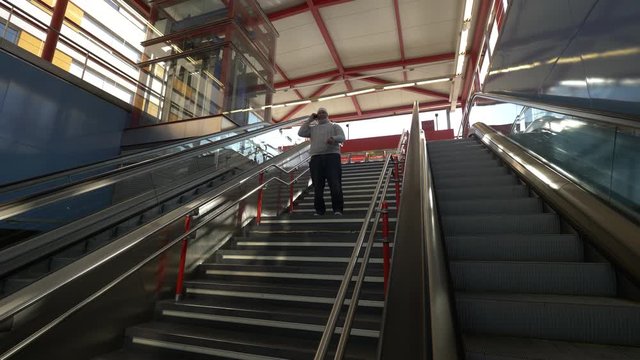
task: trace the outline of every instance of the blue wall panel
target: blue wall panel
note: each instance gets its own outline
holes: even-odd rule
[[[640,52],[640,0],[546,0],[536,1],[512,0],[503,32],[497,44],[484,91],[497,92],[560,104],[576,105],[581,107],[640,116]]]
[[[7,53],[0,51],[0,167],[0,184],[16,181],[111,158],[119,155],[122,132],[129,118],[128,111]]]

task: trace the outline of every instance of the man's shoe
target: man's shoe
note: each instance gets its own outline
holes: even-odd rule
[[[339,211],[335,211],[337,212],[334,212],[334,216],[342,216],[343,214],[343,213]]]
[[[321,216],[324,215],[317,212],[314,212],[313,216]]]

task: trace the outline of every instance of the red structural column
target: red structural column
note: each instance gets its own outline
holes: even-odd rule
[[[185,236],[182,241],[178,272],[176,288],[175,295],[175,300],[178,301],[181,299],[183,290],[185,268],[186,260],[188,245],[188,238],[189,237]],[[189,232],[191,228],[192,216],[188,215],[185,219],[185,226],[184,224],[185,233]]]
[[[263,199],[263,193],[264,187],[261,187],[258,192],[258,196],[256,214],[256,224],[260,225],[262,211]],[[260,172],[259,177],[259,185],[260,185],[264,184],[264,172]]]
[[[42,54],[42,58],[47,61],[52,62],[58,42],[59,36],[65,16],[66,11],[69,0],[57,0],[54,7],[52,16],[44,46]]]

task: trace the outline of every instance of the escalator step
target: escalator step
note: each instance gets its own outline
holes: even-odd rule
[[[551,234],[560,232],[560,222],[558,216],[554,214],[523,214],[521,215],[504,215],[482,216],[446,216],[442,218],[445,234],[450,235],[502,234]]]
[[[505,174],[509,174],[508,168],[499,166],[501,167],[479,168],[476,169],[472,168],[459,168],[447,170],[440,170],[432,172],[434,178],[436,182],[444,183],[451,178],[456,178],[490,176],[495,176]]]
[[[483,176],[462,178],[451,178],[436,184],[437,188],[443,190],[443,189],[458,188],[480,186],[484,186],[516,185],[520,182],[514,175],[504,174],[505,175],[493,176]]]
[[[459,322],[463,333],[538,338],[554,340],[632,346],[640,345],[640,303],[612,298],[558,295],[512,294],[486,293],[487,294],[457,293],[456,299]]]
[[[576,235],[566,234],[504,235],[498,234],[486,235],[447,236],[446,241],[448,254],[451,260],[470,260],[523,261],[584,261],[584,248],[582,243]]]
[[[436,190],[438,201],[462,200],[485,199],[490,199],[521,198],[528,197],[529,193],[527,187],[523,185],[508,185],[506,186],[493,186],[471,187],[456,189],[450,189]]]
[[[471,200],[459,200],[443,201],[439,202],[438,208],[440,215],[444,216],[453,215],[475,215],[498,214],[515,214],[538,213],[543,211],[542,201],[537,198],[527,198],[526,197],[513,199],[493,199]]]
[[[477,261],[454,261],[450,263],[450,268],[453,284],[456,290],[472,292],[502,292],[577,295],[602,296],[616,296],[616,281],[614,269],[607,263],[533,262]]]

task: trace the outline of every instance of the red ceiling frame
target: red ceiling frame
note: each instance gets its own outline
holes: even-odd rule
[[[304,13],[311,10],[308,4],[301,4],[295,6],[274,12],[267,15],[270,21],[274,21]],[[354,0],[315,0],[314,3],[317,8],[319,8],[336,5],[352,1]]]
[[[332,122],[342,122],[363,120],[382,117],[406,114],[411,113],[413,109],[413,105],[405,105],[402,106],[366,111],[359,115],[355,113],[339,114],[330,114],[330,118]],[[420,104],[419,111],[431,111],[445,109],[451,105],[448,100],[444,101],[440,100],[441,101],[429,102]]]
[[[282,77],[284,79],[287,81],[289,81],[288,77],[287,76],[281,68],[276,64],[275,66],[276,70]],[[299,99],[303,99],[304,97],[298,89],[295,89],[294,91],[298,97]]]
[[[394,0],[394,9],[396,21],[398,35],[401,58],[401,61],[405,62],[405,52],[403,38],[401,22],[400,15],[399,4],[398,0]],[[406,72],[403,73],[404,81],[407,81],[407,76]],[[405,68],[403,65],[403,69]]]
[[[291,119],[295,114],[304,108],[307,104],[300,104],[302,105],[298,105],[294,108],[282,118],[279,120],[274,120],[275,123]],[[335,84],[326,84],[322,86],[312,94],[310,96],[311,98],[320,96],[321,95],[325,92],[332,86]],[[335,77],[331,79],[334,80],[338,78],[339,77]]]
[[[399,67],[403,67],[417,65],[423,65],[440,62],[455,60],[455,53],[446,53],[444,54],[440,54],[428,56],[409,59],[402,61],[398,60],[379,63],[361,65],[344,69],[344,75],[352,75],[356,73],[371,71],[382,70]],[[339,70],[333,70],[325,72],[309,75],[277,83],[273,87],[277,89],[288,87],[293,87],[302,84],[324,79],[331,77],[340,75]]]
[[[128,2],[136,9],[148,20],[151,18],[151,7],[143,0],[129,0]]]
[[[436,97],[436,98],[448,100],[450,95],[441,93],[435,91],[424,89],[417,87],[408,87],[399,89],[400,90],[409,91],[420,94],[432,97]],[[394,83],[389,81],[375,77],[367,77],[360,80],[380,85],[388,85]],[[354,76],[358,76],[358,74],[354,74]]]
[[[337,66],[341,76],[344,78],[345,73],[345,69],[341,61],[336,48],[331,38],[327,28],[321,16],[318,8],[314,4],[313,0],[306,0],[307,3],[317,25],[325,42],[336,65]],[[355,96],[354,95],[351,99],[356,110],[358,114],[362,114],[362,110]],[[349,81],[345,79],[346,86],[349,91],[353,91],[353,87]]]

